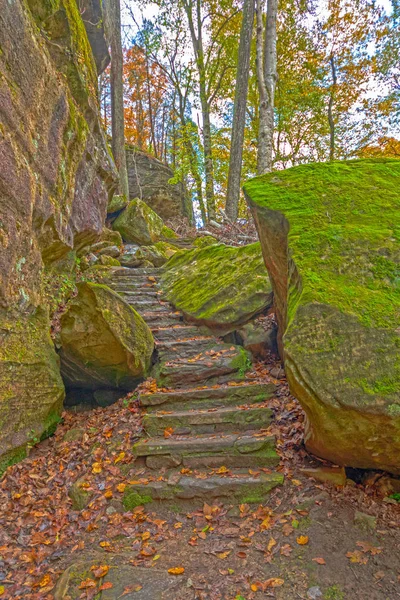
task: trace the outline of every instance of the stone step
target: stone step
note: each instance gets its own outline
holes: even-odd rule
[[[259,407],[257,404],[246,407],[231,406],[229,407],[187,410],[188,409],[173,412],[159,411],[153,411],[143,415],[143,427],[148,436],[163,436],[166,429],[172,429],[174,435],[182,435],[211,434],[219,432],[236,432],[267,428],[273,416],[272,410],[264,406]]]
[[[235,469],[224,475],[204,473],[189,475],[182,475],[173,471],[169,476],[162,480],[139,482],[129,485],[124,492],[123,503],[126,510],[132,510],[138,506],[149,503],[153,501],[184,500],[202,499],[207,501],[217,498],[222,498],[231,503],[243,504],[252,503],[263,504],[267,498],[270,491],[276,487],[283,484],[284,476],[280,473],[261,473],[257,475],[251,475],[242,473]]]
[[[204,335],[208,335],[207,334],[204,329],[182,323],[181,325],[177,324],[172,326],[168,325],[166,326],[154,324],[155,325],[151,325],[151,330],[155,339],[159,341],[170,341],[183,339],[187,339],[192,337],[196,337],[203,334],[201,333],[205,331]]]
[[[183,387],[198,384],[210,380],[228,376],[233,380],[237,380],[244,379],[245,374],[251,365],[250,354],[241,347],[237,346],[230,346],[226,344],[220,344],[227,347],[227,351],[217,352],[213,355],[200,352],[196,354],[195,347],[193,354],[181,358],[178,356],[160,352],[159,357],[160,361],[156,364],[152,374],[160,387]],[[143,313],[144,320],[147,320]]]
[[[258,431],[251,434],[247,432],[243,434],[231,433],[212,435],[172,436],[168,438],[162,437],[145,438],[138,441],[133,447],[133,454],[143,458],[147,467],[156,469],[181,466],[199,468],[203,467],[232,466],[239,468],[270,467],[277,465],[279,461],[275,448],[275,437],[266,435],[261,435]]]
[[[237,406],[259,403],[263,402],[272,397],[276,393],[277,387],[274,383],[260,383],[250,384],[246,381],[238,385],[228,385],[190,389],[179,389],[163,392],[156,392],[148,394],[140,393],[140,402],[142,406],[147,408],[147,411],[164,409],[167,410],[182,410],[183,405],[186,409],[194,409],[203,407],[210,404],[212,407]]]
[[[160,297],[158,292],[151,289],[151,286],[149,289],[143,288],[138,288],[135,290],[121,290],[116,287],[111,288],[126,299],[130,297],[134,298],[147,299],[153,299],[155,300]]]
[[[151,313],[151,317],[153,313],[162,313],[164,317],[167,313],[173,315],[174,313],[169,305],[161,304],[156,300],[149,303],[145,302],[140,302],[136,297],[131,297],[129,298],[124,298],[126,302],[130,305],[134,307],[143,314]]]
[[[189,356],[193,353],[205,352],[210,348],[212,349],[218,342],[212,336],[196,336],[195,339],[172,340],[159,342],[157,348],[159,352],[159,356],[163,358],[168,355],[175,357]]]
[[[160,268],[140,268],[120,267],[116,267],[112,272],[112,278],[114,279],[126,277],[131,278],[135,278],[139,276],[158,276],[164,271]]]

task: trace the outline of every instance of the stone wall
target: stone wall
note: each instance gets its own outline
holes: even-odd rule
[[[57,358],[49,334],[49,319],[42,287],[43,268],[62,259],[75,248],[95,241],[103,229],[108,201],[115,188],[115,169],[100,126],[97,96],[97,69],[82,19],[75,0],[29,0],[28,4],[21,0],[0,0],[0,469],[25,453],[29,444],[50,430],[58,420],[65,391],[57,367]]]

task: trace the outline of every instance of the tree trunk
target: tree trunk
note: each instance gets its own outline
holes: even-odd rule
[[[277,73],[276,32],[277,10],[277,0],[267,0],[267,12],[265,34],[263,38],[263,8],[261,0],[257,0],[257,75],[260,98],[259,125],[257,167],[257,174],[263,174],[272,171],[273,146],[274,124],[274,101]]]
[[[243,148],[249,75],[251,43],[253,29],[255,6],[255,0],[244,0],[243,11],[243,17],[240,36],[235,95],[231,141],[227,190],[226,211],[228,218],[232,221],[236,221],[238,214],[242,164]]]
[[[203,138],[204,162],[206,184],[205,188],[208,218],[215,220],[216,213],[215,208],[214,183],[214,172],[212,152],[210,110],[209,101],[207,97],[206,74],[204,59],[204,54],[202,32],[201,0],[195,0],[196,4],[196,29],[193,17],[193,0],[184,0],[183,4],[187,17],[192,40],[193,49],[196,58],[196,62],[199,78],[200,100],[201,101]]]
[[[105,2],[107,31],[110,42],[111,54],[110,84],[111,88],[112,142],[112,147],[115,163],[118,170],[120,183],[120,192],[129,198],[129,192],[125,148],[124,120],[123,81],[123,60],[121,36],[121,25],[120,0],[108,0]]]
[[[335,62],[333,54],[330,57],[330,63],[332,79],[332,85],[330,90],[330,94],[328,106],[328,117],[330,132],[330,147],[329,160],[333,161],[335,157],[335,126],[333,114],[334,99],[335,95],[335,90],[337,82],[337,76]]]

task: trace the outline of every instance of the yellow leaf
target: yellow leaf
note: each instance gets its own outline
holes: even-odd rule
[[[308,536],[301,536],[297,537],[297,540],[296,540],[299,545],[304,545],[308,544],[309,540]]]
[[[183,528],[182,527],[182,522],[178,522],[174,524],[174,528],[177,529]]]
[[[124,492],[126,488],[126,484],[125,483],[121,483],[117,485],[117,491],[121,493],[123,493]]]
[[[162,556],[160,555],[155,555],[152,560],[155,561],[156,561]]]
[[[111,546],[111,543],[107,541],[103,541],[99,543],[100,546],[104,548],[107,548]]]
[[[101,565],[99,566],[95,565],[93,566],[92,566],[90,570],[91,570],[96,578],[101,578],[108,574],[109,568],[109,566],[107,565]]]
[[[271,526],[271,517],[267,516],[262,522],[260,526],[260,530],[265,530],[270,528]]]
[[[147,531],[143,533],[142,536],[141,535],[143,541],[148,540],[151,536],[150,532]]]
[[[291,482],[293,485],[298,486],[302,486],[302,482],[301,481],[296,479],[292,479]]]
[[[275,539],[273,538],[272,537],[269,541],[267,548],[267,550],[269,553],[276,544],[277,543]]]
[[[104,493],[104,497],[107,499],[111,499],[113,497],[113,493],[112,490],[108,490]]]
[[[229,471],[226,466],[221,466],[216,472],[216,474],[224,474],[228,472],[229,472]]]
[[[101,463],[97,462],[92,464],[92,473],[97,474],[101,473],[102,471],[102,467]]]
[[[250,586],[252,591],[255,592],[259,589],[258,588],[256,584],[253,584]]]
[[[228,551],[222,552],[217,554],[217,557],[221,559],[225,559],[229,555],[231,551],[230,550]]]
[[[5,587],[2,585],[0,585],[0,596],[2,596],[5,592]]]
[[[44,587],[48,586],[51,582],[51,576],[48,574],[47,574],[43,576],[39,583],[40,587]]]
[[[116,464],[121,461],[125,458],[125,452],[122,452],[115,458],[114,463],[115,464]]]
[[[184,573],[185,569],[182,567],[176,567],[168,569],[168,573],[172,575],[180,575]]]

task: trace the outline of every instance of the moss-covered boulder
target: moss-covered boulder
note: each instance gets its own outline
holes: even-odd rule
[[[392,158],[307,165],[253,179],[243,187],[255,218],[266,263],[275,293],[279,331],[279,341],[291,390],[299,399],[307,415],[306,445],[314,453],[342,465],[367,468],[379,468],[400,474],[400,282],[399,275],[400,253],[400,161]]]
[[[162,219],[145,203],[138,199],[131,201],[113,223],[113,229],[119,232],[125,242],[149,245],[160,240],[164,225]]]
[[[65,393],[59,367],[59,360],[50,337],[50,326],[48,314],[44,309],[39,308],[25,315],[0,312],[0,473],[9,465],[26,456],[29,447],[53,431],[60,418]]]
[[[90,283],[79,283],[77,296],[61,319],[61,367],[64,380],[68,388],[106,389],[115,388],[130,390],[136,386],[139,380],[145,376],[149,370],[154,346],[152,334],[140,315],[117,294],[105,285]]]
[[[120,195],[114,194],[114,195],[109,203],[108,202],[107,213],[110,215],[117,213],[124,209],[128,204],[129,200],[124,195]]]
[[[167,299],[190,319],[210,327],[222,333],[231,331],[239,325],[248,321],[255,315],[270,307],[272,302],[271,286],[263,261],[260,245],[258,243],[240,247],[233,247],[220,244],[198,249],[178,252],[168,262],[160,284]]]

